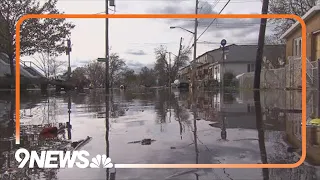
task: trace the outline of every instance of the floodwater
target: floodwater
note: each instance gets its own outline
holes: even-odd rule
[[[84,139],[88,136],[93,138],[80,149],[90,152],[90,159],[99,154],[105,154],[110,157],[113,164],[219,164],[259,164],[263,163],[278,164],[291,164],[296,162],[300,159],[301,149],[301,93],[280,91],[261,92],[260,108],[253,102],[253,91],[228,92],[223,95],[217,92],[200,92],[194,93],[152,89],[135,92],[114,90],[113,94],[105,98],[104,90],[88,90],[84,93],[77,92],[42,95],[34,91],[21,94],[21,146],[30,150],[60,150],[68,146],[72,142]],[[60,169],[18,169],[14,156],[15,151],[18,147],[15,143],[14,107],[13,94],[0,92],[0,179],[122,179],[132,179],[141,180],[146,179],[199,180],[228,179],[232,180],[249,179],[257,180],[263,179],[308,180],[320,179],[320,128],[307,128],[307,161],[297,168],[289,169],[114,169],[92,168],[80,169],[76,167]],[[66,129],[56,137],[48,139],[39,137],[39,133],[44,127],[64,125],[69,122],[72,127]],[[308,93],[308,115],[318,112],[317,94]],[[109,102],[109,112],[106,116],[106,98]]]

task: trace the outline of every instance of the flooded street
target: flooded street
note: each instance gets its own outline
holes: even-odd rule
[[[93,138],[80,149],[90,152],[90,159],[98,154],[105,154],[111,158],[113,164],[232,164],[257,164],[261,163],[280,164],[292,164],[300,160],[301,146],[301,93],[293,91],[289,92],[279,91],[261,92],[261,119],[257,117],[252,91],[229,92],[222,95],[217,92],[202,92],[194,93],[152,89],[148,89],[140,92],[135,92],[115,90],[109,98],[109,118],[106,118],[106,98],[103,90],[88,90],[84,93],[67,93],[42,95],[37,92],[30,92],[21,95],[21,147],[33,150],[53,150],[64,149],[69,143],[84,139],[88,136]],[[191,179],[195,180],[230,179],[275,179],[298,180],[320,180],[320,128],[308,128],[307,133],[307,162],[297,168],[291,169],[116,169],[115,179]],[[15,125],[12,120],[14,113],[13,94],[0,92],[0,174],[9,179],[108,179],[110,175],[107,169],[81,169],[77,168],[67,169],[16,169],[17,163],[14,158],[14,153],[18,146],[14,144]],[[62,127],[70,127],[63,130],[57,137],[49,138],[44,138],[38,135],[42,129],[49,126]],[[309,115],[316,112],[318,107],[316,94],[308,95],[307,111]],[[4,174],[11,174],[9,178]]]

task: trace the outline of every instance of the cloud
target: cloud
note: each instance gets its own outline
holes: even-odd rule
[[[236,33],[229,34],[231,35],[241,36],[247,32],[256,31],[259,29],[260,19],[215,19],[215,20],[207,18],[208,19],[198,19],[198,32],[199,36],[206,28],[207,29],[205,33],[206,36],[211,33],[210,37],[216,38],[225,37],[228,31],[235,31]],[[184,6],[180,4],[168,4],[160,8],[150,8],[148,12],[159,13],[184,14],[193,14],[195,10],[194,9],[194,4],[190,4]],[[194,19],[167,19],[164,21],[172,26],[180,27],[184,28],[193,32],[195,27]],[[200,2],[199,5],[199,14],[218,14],[220,10],[215,11],[213,5],[207,2]],[[229,10],[228,12],[233,12]],[[210,25],[208,29],[207,28]]]
[[[154,64],[150,63],[152,64],[146,64],[136,61],[128,60],[130,61],[126,61],[126,64],[128,68],[132,69],[137,73],[139,73],[141,69],[141,68],[145,67],[145,66],[149,68],[153,68]]]
[[[185,3],[182,2],[178,3],[168,3],[165,5],[161,7],[154,7],[147,9],[148,14],[149,13],[160,14],[194,14],[195,12],[195,10],[194,3]],[[212,5],[207,2],[199,2],[199,14],[214,14],[217,13],[213,10]]]
[[[126,51],[126,54],[137,55],[147,55],[147,53],[142,50],[134,50],[130,49]]]

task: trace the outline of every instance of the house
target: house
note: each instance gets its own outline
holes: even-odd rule
[[[220,55],[216,48],[213,50],[206,52],[199,56],[197,58],[195,61],[191,61],[191,63],[195,63],[196,69],[195,78],[196,80],[213,79],[212,66],[212,65]]]
[[[317,62],[320,58],[320,0],[318,0],[316,5],[307,12],[302,18],[305,21],[307,34],[306,35],[306,45],[307,67],[307,88],[313,88],[317,83]],[[286,84],[287,84],[287,87],[292,87],[294,88],[302,86],[301,81],[301,54],[302,46],[301,31],[301,26],[299,22],[294,23],[280,38],[286,40],[286,58],[287,62],[290,66],[290,70],[286,72],[289,73]]]
[[[307,35],[307,52],[306,50],[307,55],[307,59],[310,61],[315,61],[320,59],[320,0],[318,0],[316,6],[315,6],[308,11],[302,18],[305,22],[306,23]],[[302,46],[301,39],[301,27],[299,22],[297,22],[291,26],[280,38],[286,40],[286,53],[287,61],[291,57],[300,57],[301,59],[301,50]]]
[[[190,76],[190,69],[191,71],[190,66],[189,64],[188,66],[186,66],[182,68],[178,71],[178,76],[177,74],[179,81],[187,81],[187,82],[189,81],[191,77]]]
[[[232,44],[225,47],[224,60],[223,59],[223,52],[222,48],[215,49],[207,52],[196,59],[197,72],[196,74],[197,80],[209,79],[212,78],[220,82],[222,75],[222,70],[226,73],[231,73],[235,76],[244,73],[249,72],[253,72],[255,69],[255,65],[257,49],[257,45],[240,45]],[[263,57],[270,62],[273,68],[280,66],[278,61],[284,61],[285,55],[285,45],[264,45],[264,53]]]

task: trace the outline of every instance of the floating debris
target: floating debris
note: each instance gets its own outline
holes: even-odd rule
[[[169,179],[180,176],[188,174],[197,172],[199,170],[195,169],[191,169],[193,170],[187,170],[180,172],[178,172],[172,175],[165,178],[165,179]]]
[[[320,126],[320,119],[318,118],[316,119],[312,119],[306,123],[308,124],[306,125]]]
[[[192,143],[184,146],[182,146],[177,149],[180,149],[185,148],[195,143]],[[178,148],[173,146],[171,147],[169,148],[171,149],[176,149]]]
[[[215,125],[220,123],[217,122],[209,124],[209,126],[214,127],[215,127],[217,126]]]
[[[85,144],[89,143],[92,139],[92,137],[87,136],[87,138],[83,140],[76,141],[71,143],[71,146],[75,149],[73,150],[77,150],[84,146]]]
[[[320,118],[315,118],[313,119],[309,118],[308,120],[307,118],[307,122],[306,125],[310,127],[320,127]],[[302,126],[302,123],[301,124]]]
[[[144,139],[140,141],[134,141],[127,143],[130,144],[134,144],[141,143],[141,145],[149,145],[153,142],[157,140],[148,139]]]

